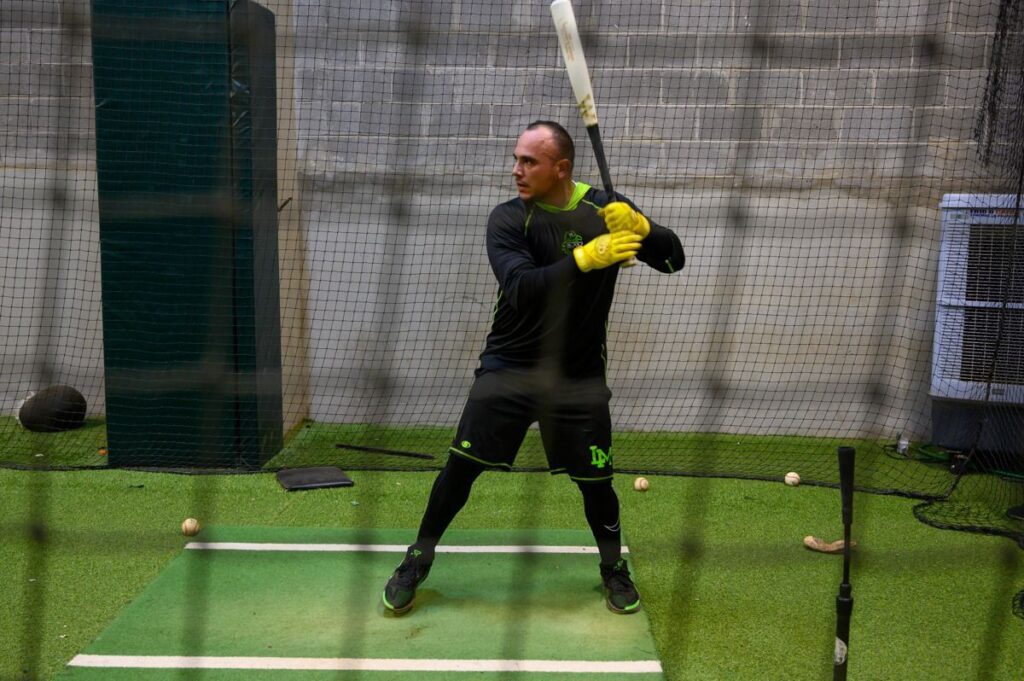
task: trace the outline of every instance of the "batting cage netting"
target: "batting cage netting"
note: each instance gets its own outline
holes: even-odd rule
[[[0,5],[2,317],[0,321],[0,460],[9,467],[248,471],[328,465],[349,469],[438,468],[446,456],[501,293],[488,261],[484,232],[492,208],[517,196],[511,173],[516,136],[538,118],[562,122],[576,140],[575,180],[600,188],[599,171],[570,86],[546,0],[523,2],[438,1],[14,0]],[[618,470],[771,479],[798,470],[806,483],[836,484],[836,446],[856,447],[858,488],[920,497],[919,517],[936,525],[1019,536],[1024,523],[1024,279],[1021,7],[1016,0],[920,0],[912,2],[728,2],[580,0],[574,4],[615,189],[681,238],[687,265],[671,275],[643,266],[620,270],[608,332],[607,379],[611,389],[615,464]],[[531,431],[516,464],[525,470],[545,467],[540,438]]]

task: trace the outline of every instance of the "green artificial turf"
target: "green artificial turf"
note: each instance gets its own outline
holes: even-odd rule
[[[105,419],[99,418],[88,418],[82,427],[68,431],[53,433],[37,433],[24,430],[13,416],[0,416],[0,440],[3,444],[0,460],[9,465],[46,468],[89,467],[101,467],[106,465],[106,458],[103,452],[107,440]]]
[[[916,445],[906,457],[896,456],[888,444],[874,440],[782,435],[632,431],[619,429],[615,431],[613,448],[616,470],[633,472],[668,473],[781,480],[788,470],[799,470],[804,480],[828,484],[838,484],[837,449],[841,444],[857,448],[857,484],[863,489],[927,496],[943,495],[949,490],[950,478],[945,457],[932,453],[924,456],[926,445]],[[446,427],[402,427],[365,424],[333,424],[308,422],[293,432],[282,452],[267,464],[269,468],[308,466],[339,465],[348,470],[368,470],[439,467],[451,442],[452,430]],[[515,462],[523,470],[547,468],[538,430],[530,430]],[[436,456],[433,461],[401,456],[404,451]]]
[[[617,471],[780,480],[790,470],[798,470],[806,483],[838,484],[836,449],[841,445],[856,447],[858,488],[932,498],[949,493],[951,481],[946,453],[916,442],[907,455],[895,455],[893,443],[866,439],[780,435],[632,431],[622,426],[615,431],[613,453]],[[452,434],[451,426],[404,426],[307,422],[289,432],[284,448],[264,465],[268,469],[336,465],[348,470],[433,470],[439,468],[446,457]],[[19,426],[13,417],[0,417],[0,437],[5,443],[0,464],[47,469],[106,467],[106,425],[102,419],[89,419],[83,428],[59,433],[30,433]],[[547,466],[538,430],[529,430],[515,463],[518,470],[541,470]],[[187,469],[192,462],[167,458],[167,469]]]
[[[20,679],[33,668],[47,679],[87,645],[185,545],[178,526],[186,515],[212,525],[377,528],[406,528],[412,539],[434,474],[353,472],[356,487],[300,492],[283,492],[272,475],[192,476],[118,471],[38,472],[0,470],[3,541],[0,546],[0,609],[8,623],[0,640],[0,679]],[[809,533],[831,540],[841,536],[838,494],[833,489],[766,482],[655,476],[648,494],[631,491],[629,476],[620,476],[618,484],[631,559],[668,679],[828,679],[835,621],[834,601],[841,575],[841,557],[806,551],[800,540]],[[1024,553],[1008,539],[937,530],[914,520],[909,499],[858,494],[855,509],[854,603],[850,659],[850,678],[952,679],[1019,679],[1024,657],[1024,622],[1012,614],[1011,599],[1024,585]],[[567,479],[543,474],[490,473],[482,477],[455,528],[585,528],[578,491]],[[382,574],[366,588],[378,589],[388,575]]]

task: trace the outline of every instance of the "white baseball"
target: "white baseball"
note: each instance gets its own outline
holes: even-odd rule
[[[647,491],[649,487],[649,481],[644,477],[637,477],[634,481],[634,490],[642,492]]]
[[[801,480],[800,475],[795,472],[788,472],[785,476],[784,480],[787,485],[792,486],[796,486],[800,484]]]

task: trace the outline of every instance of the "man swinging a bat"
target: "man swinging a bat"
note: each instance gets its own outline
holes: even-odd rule
[[[621,553],[619,501],[613,488],[610,394],[606,381],[606,330],[619,265],[634,257],[662,273],[678,272],[684,265],[684,251],[675,233],[650,221],[629,201],[573,180],[574,144],[566,130],[554,121],[537,121],[529,125],[516,142],[512,172],[519,196],[496,207],[489,217],[486,236],[488,258],[499,285],[491,329],[447,461],[433,485],[416,540],[384,588],[383,603],[390,612],[403,613],[412,607],[417,587],[428,576],[441,535],[467,501],[474,481],[485,469],[510,470],[529,426],[537,421],[551,473],[565,473],[581,490],[585,516],[596,540],[608,609],[624,615],[638,611],[641,600]]]

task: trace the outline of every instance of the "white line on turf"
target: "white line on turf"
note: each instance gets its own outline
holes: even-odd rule
[[[192,550],[274,551],[289,552],[362,552],[405,553],[409,546],[398,544],[296,543],[249,542],[188,542],[184,548]],[[436,553],[496,553],[559,554],[597,554],[596,547],[585,546],[513,545],[463,546],[449,545],[436,547]],[[623,546],[622,553],[629,553],[628,547]]]
[[[80,654],[75,656],[68,664],[75,667],[171,669],[247,669],[258,670],[345,671],[349,670],[374,671],[469,672],[518,672],[599,674],[604,673],[628,674],[659,673],[663,670],[657,660],[615,661],[541,660],[402,659],[251,657],[93,655]]]

